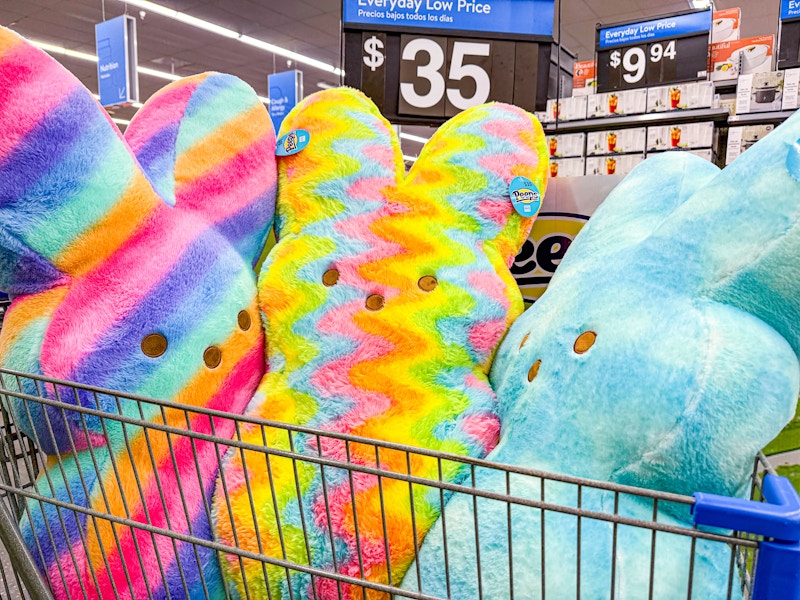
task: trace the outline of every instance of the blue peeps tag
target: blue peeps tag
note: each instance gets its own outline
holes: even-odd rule
[[[310,135],[308,131],[301,129],[293,130],[279,138],[276,144],[276,156],[289,156],[300,152],[306,147],[310,140]]]
[[[529,178],[518,176],[511,181],[509,192],[512,203],[516,211],[524,217],[532,217],[537,214],[541,206],[541,195],[535,184]]]

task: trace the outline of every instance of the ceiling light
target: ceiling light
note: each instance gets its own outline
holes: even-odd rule
[[[402,155],[403,159],[406,161],[414,162],[416,161],[418,157],[415,157],[407,155]]]
[[[317,82],[317,87],[324,90],[328,89],[332,89],[336,87],[338,87],[337,86],[324,82]]]
[[[423,137],[401,132],[399,136],[401,139],[405,139],[416,142],[424,144],[428,142],[428,138]]]
[[[690,8],[697,9],[707,9],[712,8],[713,4],[713,0],[688,0]]]
[[[343,71],[335,66],[246,35],[241,34],[233,30],[164,6],[145,0],[119,0],[126,3],[178,21],[197,28],[205,30],[230,39],[236,39],[241,42],[273,54],[279,55],[309,66],[337,75],[342,75]]]
[[[96,63],[98,60],[96,55],[71,50],[44,42],[28,39],[31,44],[51,54],[59,54],[79,59]],[[138,73],[154,77],[171,81],[182,80],[183,76],[178,75],[145,67],[137,66]],[[269,104],[269,99],[261,96],[257,96],[260,101],[265,104]],[[130,105],[136,108],[140,108],[143,103],[135,102]],[[95,97],[99,98],[96,94]]]
[[[130,120],[126,120],[117,118],[112,118],[111,120],[115,123],[126,126],[130,124]]]

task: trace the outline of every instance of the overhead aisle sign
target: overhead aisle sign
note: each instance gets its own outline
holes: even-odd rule
[[[780,19],[777,69],[781,70],[789,68],[793,68],[800,67],[800,0],[781,0],[780,13]]]
[[[603,92],[653,86],[704,79],[707,75],[708,61],[708,50],[712,21],[711,9],[676,14],[638,22],[609,25],[598,25],[596,38],[597,64],[597,92]]]
[[[269,111],[276,134],[278,132],[284,119],[288,114],[303,98],[303,73],[298,70],[291,70],[268,75],[269,102]]]
[[[96,47],[98,62],[98,83],[100,102],[104,107],[123,106],[138,101],[137,45],[136,40],[136,19],[128,15],[124,15],[95,25]]]
[[[455,30],[466,32],[482,32],[527,35],[552,36],[554,0],[487,0],[483,1],[453,0],[345,0],[343,8],[343,22],[351,24],[431,28]]]
[[[362,90],[372,99],[390,121],[397,123],[422,123],[435,125],[469,107],[491,101],[512,103],[532,111],[545,108],[548,84],[555,0],[343,0],[342,6],[345,37],[345,83]]]

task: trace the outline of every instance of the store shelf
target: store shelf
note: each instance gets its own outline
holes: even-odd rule
[[[732,116],[728,120],[729,124],[734,125],[759,124],[767,124],[771,123],[776,124],[780,123],[792,116],[797,111],[793,110],[786,111],[762,112],[750,113]]]
[[[709,121],[724,122],[728,120],[729,114],[726,109],[712,108],[652,113],[619,117],[596,118],[592,119],[546,124],[544,128],[546,133],[564,133],[581,132],[664,124],[672,124]]]

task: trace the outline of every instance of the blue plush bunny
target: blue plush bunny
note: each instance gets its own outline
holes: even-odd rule
[[[582,477],[685,494],[701,491],[732,496],[744,496],[754,456],[793,416],[798,393],[800,338],[800,153],[800,116],[795,116],[722,171],[689,153],[671,153],[646,160],[618,186],[575,240],[543,297],[514,324],[499,351],[490,376],[498,395],[502,429],[500,443],[488,457],[493,461]],[[511,535],[508,504],[454,494],[445,510],[449,572],[445,571],[442,520],[429,533],[421,548],[419,567],[423,593],[467,600],[480,597],[474,513],[477,504],[481,596],[485,599],[511,598],[511,562],[514,598],[608,598],[638,598],[649,597],[652,533],[620,525],[615,532],[611,523],[581,518],[580,572],[577,553],[578,521],[574,516],[548,512],[543,527],[539,510],[516,506],[510,509]],[[699,540],[693,549],[689,538],[659,532],[653,562],[652,598],[712,598],[739,597],[738,577],[731,575],[731,550],[722,543]],[[474,475],[477,488],[518,496],[576,507],[576,485],[526,480],[479,467]],[[650,521],[655,514],[652,500],[622,495],[616,508],[621,515]],[[613,493],[582,489],[583,509],[611,513],[615,510]],[[656,512],[659,523],[689,525],[688,510],[660,502]],[[417,567],[410,568],[403,586],[418,591]]]

